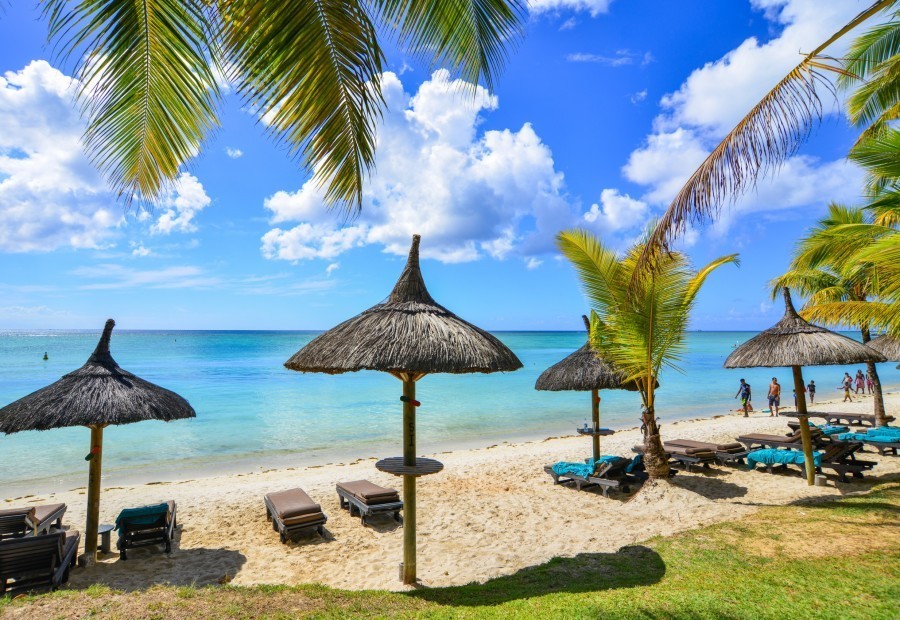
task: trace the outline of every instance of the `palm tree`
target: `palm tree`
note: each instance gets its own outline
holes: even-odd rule
[[[877,0],[810,52],[750,110],[722,140],[691,176],[669,205],[649,239],[641,259],[641,264],[652,264],[655,258],[691,225],[714,219],[725,205],[753,187],[762,174],[775,170],[791,156],[809,136],[814,125],[822,116],[822,106],[819,94],[823,88],[830,93],[831,85],[822,71],[832,72],[844,77],[842,84],[849,88],[873,75],[877,77],[875,93],[860,96],[860,124],[883,124],[883,119],[896,118],[898,87],[896,54],[900,45],[898,26],[900,11],[891,14],[887,24],[877,26],[862,37],[863,43],[855,45],[847,62],[823,56],[825,49],[874,16],[900,6],[900,0]],[[883,111],[876,105],[870,105],[873,101],[883,103]]]
[[[858,259],[859,255],[883,234],[872,222],[872,217],[863,209],[846,207],[832,203],[827,216],[819,221],[812,231],[797,243],[790,269],[771,283],[773,299],[780,294],[784,285],[796,290],[809,299],[801,312],[805,319],[814,316],[817,321],[839,326],[843,321],[834,309],[847,302],[861,304],[880,298],[882,277],[878,262]],[[878,426],[886,425],[884,404],[880,382],[875,363],[869,362],[866,367],[874,382],[874,412]],[[869,322],[864,322],[858,325],[863,343],[868,343],[871,339]],[[840,234],[850,229],[866,231],[870,234]],[[833,310],[823,312],[823,307]]]
[[[638,243],[620,256],[588,231],[577,229],[561,232],[557,237],[558,247],[575,267],[587,297],[593,308],[591,336],[592,347],[599,350],[602,345],[603,355],[627,375],[626,381],[636,381],[644,407],[642,414],[646,468],[651,479],[666,479],[669,471],[663,448],[655,412],[657,378],[663,367],[675,368],[684,348],[684,334],[696,296],[709,274],[725,263],[738,263],[737,255],[724,256],[713,261],[698,271],[693,271],[685,255],[674,252],[661,256],[653,272],[636,273],[644,243]],[[628,285],[636,277],[639,284],[629,292]]]
[[[74,56],[76,73],[84,85],[81,93],[88,122],[85,138],[88,154],[126,203],[135,198],[153,202],[177,176],[180,167],[197,154],[205,138],[218,124],[219,82],[223,74],[275,135],[309,168],[326,191],[328,204],[359,208],[365,176],[374,163],[375,125],[385,105],[378,85],[383,66],[382,40],[387,37],[415,56],[453,68],[472,84],[481,80],[490,88],[512,41],[519,35],[525,9],[523,0],[301,0],[286,2],[263,2],[248,0],[157,0],[149,3],[124,0],[43,0],[52,43],[64,60]]]

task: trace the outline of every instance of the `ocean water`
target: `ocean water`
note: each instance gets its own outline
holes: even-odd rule
[[[313,332],[115,331],[111,343],[112,354],[121,367],[184,396],[196,410],[197,418],[169,423],[149,422],[106,428],[104,436],[104,484],[181,478],[210,473],[329,462],[371,456],[395,456],[401,454],[401,383],[386,373],[362,372],[335,376],[297,373],[283,368],[283,362],[317,334]],[[511,373],[427,376],[418,382],[417,434],[420,453],[452,447],[485,445],[531,437],[570,434],[590,416],[590,394],[575,392],[537,392],[533,385],[541,372],[585,343],[584,332],[502,332],[495,334],[521,358],[525,368]],[[764,407],[768,381],[774,374],[786,386],[784,401],[790,401],[792,383],[789,369],[724,370],[721,365],[736,343],[752,338],[752,332],[693,332],[687,335],[687,350],[680,363],[681,372],[665,371],[657,397],[657,413],[663,422],[722,413],[738,406],[733,397],[742,376],[753,385],[756,408]],[[89,431],[83,427],[0,436],[0,498],[21,489],[39,490],[85,485]],[[83,331],[0,331],[0,406],[16,400],[81,366],[94,349],[100,333]],[[601,392],[601,424],[621,429],[638,425],[641,405],[636,393],[609,390]],[[856,367],[833,366],[805,368],[804,379],[815,379],[821,396],[833,396],[845,369],[854,374]],[[900,372],[890,363],[878,365],[885,388],[900,388]]]

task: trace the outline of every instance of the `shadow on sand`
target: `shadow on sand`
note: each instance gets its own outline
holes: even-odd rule
[[[569,558],[554,558],[543,564],[524,568],[511,575],[495,578],[484,583],[433,589],[423,588],[410,592],[408,596],[424,599],[434,603],[471,606],[488,606],[541,595],[560,592],[570,593],[591,592],[648,585],[659,582],[665,574],[665,564],[656,551],[644,546],[636,545],[623,547],[615,553],[585,553]]]

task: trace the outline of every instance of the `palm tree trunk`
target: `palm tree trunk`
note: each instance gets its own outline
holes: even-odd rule
[[[867,362],[867,369],[872,377],[874,385],[874,408],[875,422],[876,426],[887,426],[885,409],[881,385],[877,371],[876,364],[872,362]],[[871,339],[868,327],[861,328],[862,343],[868,343]]]
[[[642,417],[644,436],[644,464],[650,480],[667,479],[669,474],[669,465],[662,444],[659,428],[657,424],[654,409],[650,407],[644,410]]]

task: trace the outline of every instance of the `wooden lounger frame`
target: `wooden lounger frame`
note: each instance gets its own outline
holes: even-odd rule
[[[171,553],[174,531],[177,526],[176,505],[172,502],[171,511],[167,511],[165,515],[161,516],[155,522],[147,524],[130,524],[126,522],[119,531],[119,537],[117,543],[121,560],[127,560],[126,549],[159,544],[163,544],[165,553]]]
[[[297,535],[306,530],[313,530],[326,539],[326,535],[324,526],[327,521],[327,516],[321,511],[322,518],[321,519],[299,524],[286,525],[271,503],[267,495],[263,497],[266,508],[266,519],[272,522],[273,531],[278,531],[281,543],[287,543],[288,540],[294,540]]]
[[[340,508],[349,510],[350,516],[354,516],[354,507],[360,518],[363,526],[367,526],[367,518],[374,515],[388,513],[392,513],[393,519],[402,524],[402,517],[400,512],[403,508],[403,501],[398,501],[379,504],[367,504],[365,501],[340,487],[336,487],[336,491],[339,496]]]
[[[850,482],[848,474],[854,478],[863,479],[863,473],[872,469],[878,463],[871,461],[855,459],[855,453],[860,450],[863,445],[859,442],[836,442],[826,448],[820,467],[816,468],[817,473],[822,473],[823,468],[833,470],[838,476],[841,482]],[[805,464],[783,464],[779,463],[771,464],[758,463],[764,466],[768,472],[772,473],[775,468],[787,471],[788,465],[795,465],[800,469],[801,473],[805,473]]]
[[[569,473],[565,474],[558,474],[549,466],[544,466],[544,471],[552,477],[554,484],[561,484],[574,483],[575,489],[580,490],[597,486],[604,497],[608,497],[609,490],[620,490],[625,493],[630,492],[630,484],[639,480],[624,473],[625,464],[621,466],[622,473],[620,477],[614,478],[605,477],[613,467],[614,464],[606,464],[595,475],[584,477]]]
[[[671,452],[666,449],[665,456],[675,461],[683,467],[687,472],[691,472],[693,467],[699,464],[704,469],[709,469],[711,463],[715,463],[719,455],[715,454],[706,457],[702,457]],[[643,450],[635,446],[632,451],[639,454],[644,454]]]
[[[68,536],[63,532],[53,532],[40,535],[9,539],[0,542],[0,596],[13,591],[32,589],[38,587],[48,587],[53,591],[68,580],[70,569],[75,566],[80,536],[78,532],[70,532]],[[7,584],[10,579],[17,579],[11,584]]]
[[[815,417],[825,419],[828,424],[836,425],[841,424],[845,425],[866,426],[875,427],[875,414],[830,413],[809,412],[809,417]],[[895,416],[888,415],[884,418],[888,422],[895,421]],[[780,414],[786,416],[795,417],[799,414],[794,412]]]
[[[49,533],[53,527],[58,530],[62,530],[62,519],[67,509],[66,504],[62,504],[59,508],[50,515],[40,524],[35,528],[34,524],[29,521],[27,516],[11,515],[6,515],[0,516],[0,540],[10,537],[20,537],[35,534],[39,535]]]

